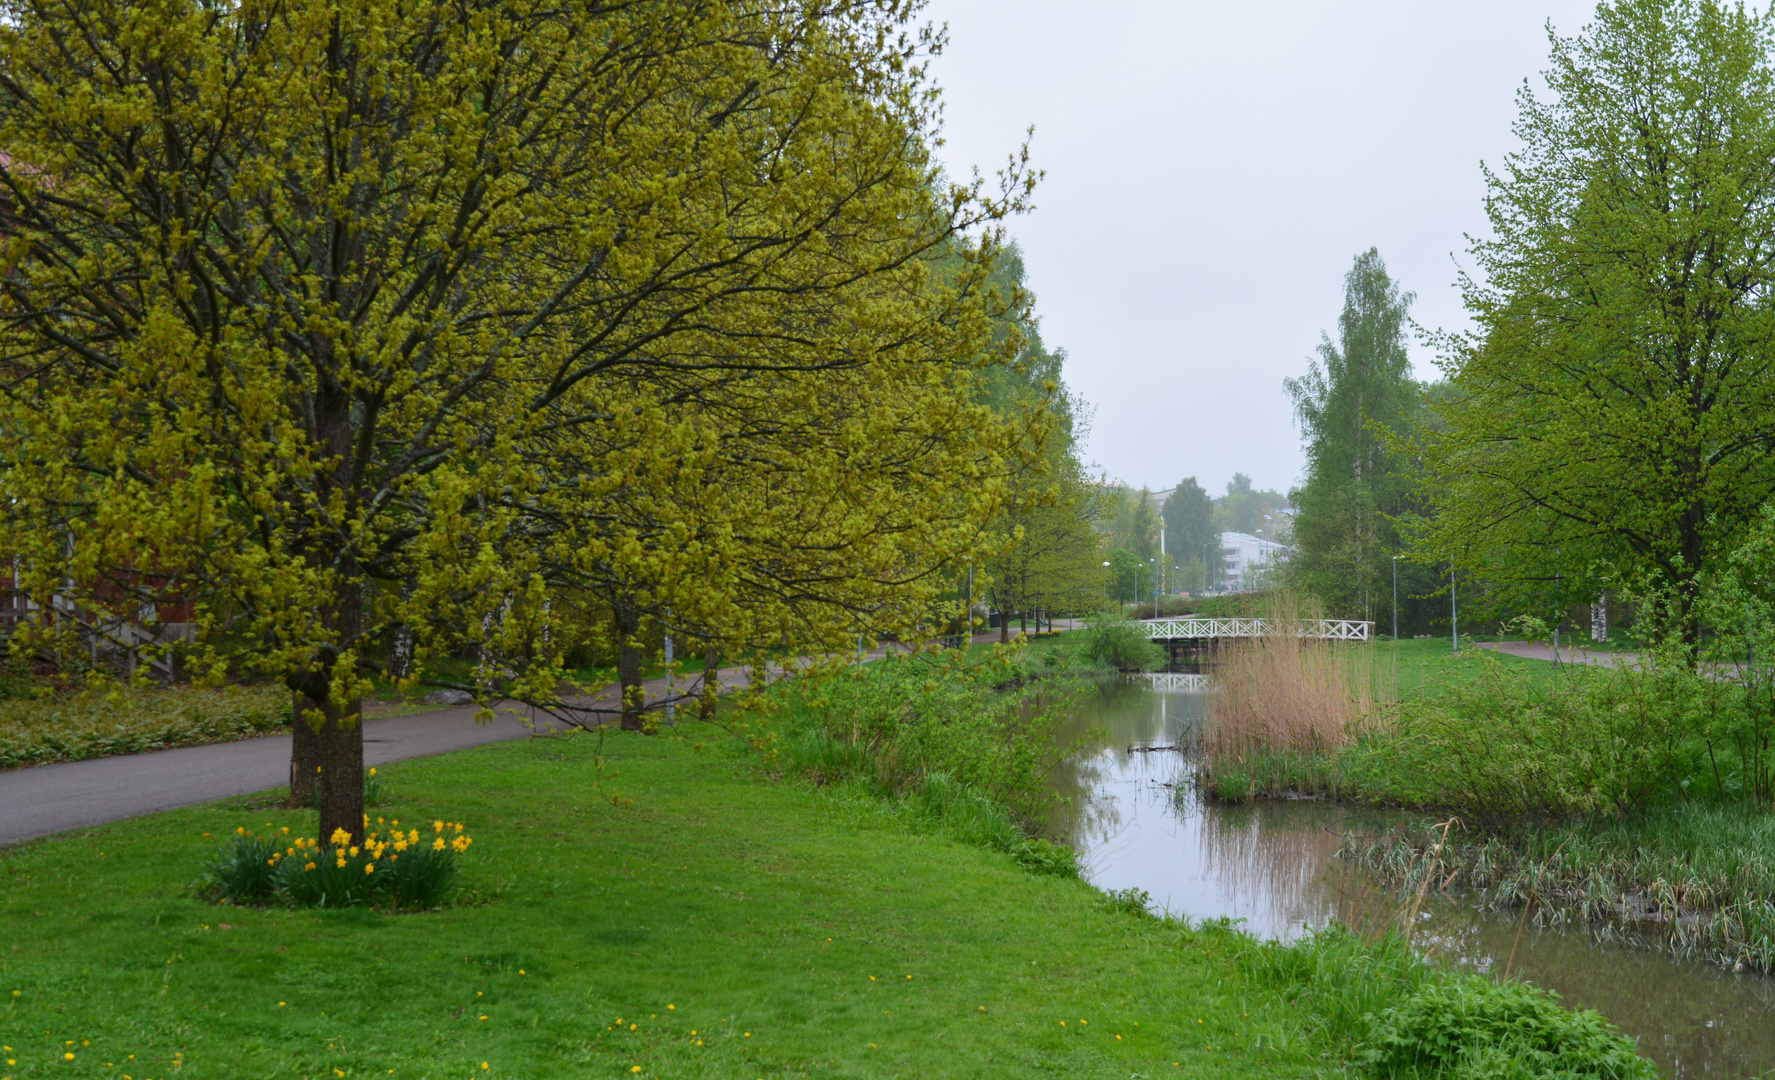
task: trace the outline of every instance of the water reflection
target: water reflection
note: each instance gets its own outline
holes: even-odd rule
[[[1284,938],[1335,919],[1360,926],[1394,914],[1383,890],[1333,858],[1345,830],[1375,831],[1391,824],[1386,817],[1308,801],[1230,808],[1203,804],[1186,782],[1205,700],[1201,694],[1155,691],[1140,684],[1108,683],[1073,718],[1073,735],[1097,732],[1084,750],[1055,772],[1052,783],[1064,800],[1049,827],[1076,848],[1090,881],[1105,889],[1143,888],[1159,907],[1195,918],[1231,916],[1262,937]],[[1775,1068],[1775,981],[1672,959],[1661,953],[1596,942],[1589,935],[1522,928],[1515,919],[1480,911],[1458,895],[1432,897],[1421,913],[1416,943],[1448,962],[1478,971],[1524,977],[1559,993],[1569,1005],[1596,1008],[1631,1036],[1668,1072],[1678,1077],[1755,1077]]]

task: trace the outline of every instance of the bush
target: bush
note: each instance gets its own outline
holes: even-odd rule
[[[1642,671],[1571,667],[1542,687],[1483,653],[1480,674],[1471,685],[1453,687],[1440,699],[1411,701],[1400,707],[1392,732],[1368,740],[1350,762],[1349,782],[1374,800],[1447,809],[1495,827],[1556,818],[1616,815],[1682,789],[1685,779],[1702,777],[1694,758],[1699,748],[1685,745],[1690,732],[1704,728],[1704,718],[1692,715],[1718,694],[1717,681],[1667,667]]]
[[[928,778],[938,773],[1010,812],[1012,819],[1032,829],[1043,821],[1054,797],[1046,784],[1050,769],[1067,753],[1056,736],[1083,687],[1061,677],[1029,681],[1008,650],[996,649],[985,659],[958,651],[892,656],[818,680],[801,678],[784,688],[779,713],[788,764],[822,784],[858,779],[893,799],[917,794]]]
[[[287,836],[289,830],[264,838],[240,828],[228,839],[206,869],[205,880],[223,901],[250,905],[278,898],[297,907],[350,907],[380,902],[394,908],[425,909],[441,905],[460,876],[459,860],[473,842],[460,823],[435,822],[430,836],[413,827],[402,833],[398,820],[388,827],[380,820],[361,845],[352,845],[350,835],[339,829],[324,846],[316,838]]]
[[[60,698],[8,698],[0,701],[0,769],[147,751],[262,736],[288,728],[291,716],[291,694],[279,686],[260,686],[211,689],[118,687],[110,689],[88,688]]]
[[[1497,985],[1480,976],[1454,977],[1426,963],[1398,933],[1371,942],[1335,925],[1291,943],[1248,941],[1238,964],[1256,982],[1284,992],[1307,1013],[1323,1019],[1323,1036],[1367,1073],[1385,1078],[1496,1078],[1502,1080],[1541,1078],[1648,1080],[1658,1075],[1655,1064],[1637,1056],[1633,1043],[1611,1030],[1595,1012],[1565,1010],[1553,994],[1522,984]]]
[[[1144,671],[1164,665],[1165,657],[1163,649],[1147,637],[1146,629],[1115,611],[1107,611],[1094,618],[1080,637],[1078,647],[1079,655],[1088,662],[1098,666],[1124,672]]]
[[[1558,1006],[1556,995],[1519,983],[1496,984],[1478,975],[1425,983],[1402,1002],[1379,1013],[1372,1033],[1357,1050],[1355,1060],[1382,1078],[1496,1077],[1500,1080],[1555,1078],[1623,1080],[1658,1077],[1656,1066],[1637,1055],[1633,1042],[1615,1032],[1594,1010],[1571,1011]]]

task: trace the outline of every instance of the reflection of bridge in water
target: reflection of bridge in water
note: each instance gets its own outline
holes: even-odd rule
[[[1229,618],[1186,617],[1139,620],[1149,639],[1166,646],[1170,667],[1196,663],[1209,648],[1220,642],[1277,635],[1317,640],[1363,642],[1371,640],[1373,624],[1367,621],[1322,619],[1280,620],[1261,618]]]

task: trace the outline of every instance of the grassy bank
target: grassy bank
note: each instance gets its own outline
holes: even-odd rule
[[[1026,872],[1015,859],[919,826],[915,809],[848,787],[762,780],[755,759],[714,728],[688,724],[674,738],[610,735],[600,765],[592,735],[506,743],[385,768],[389,818],[467,820],[477,837],[461,904],[423,915],[219,908],[197,898],[191,884],[213,840],[236,826],[312,828],[312,817],[250,799],[156,815],[0,852],[0,1019],[12,1077],[465,1076],[579,1077],[950,1076],[1308,1076],[1355,1052],[1354,1006],[1415,1001],[1427,975],[1414,961],[1335,936],[1303,951],[1259,946],[1223,928],[1195,928],[1129,913],[1074,877]]]
[[[1540,925],[1576,925],[1744,970],[1775,971],[1775,830],[1768,810],[1775,774],[1768,748],[1775,725],[1767,671],[1752,672],[1749,685],[1648,652],[1634,669],[1614,669],[1517,659],[1478,649],[1451,657],[1447,640],[1383,643],[1367,684],[1341,685],[1331,676],[1309,686],[1284,648],[1265,645],[1225,671],[1226,688],[1209,721],[1203,781],[1211,795],[1228,800],[1306,793],[1358,803],[1412,809],[1457,822],[1444,847],[1422,827],[1401,836],[1352,842],[1350,854],[1406,889],[1458,881],[1474,889],[1482,902],[1507,911],[1529,907]],[[1316,711],[1339,722],[1314,726],[1270,706],[1290,695],[1346,705]],[[1376,703],[1370,685],[1395,687],[1397,697]],[[1339,670],[1362,674],[1360,663]]]

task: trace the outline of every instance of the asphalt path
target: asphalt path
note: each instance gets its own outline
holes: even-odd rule
[[[291,736],[283,735],[0,771],[0,846],[151,813],[259,792],[288,785]],[[463,706],[401,716],[365,719],[365,766],[440,754],[495,742],[525,738],[550,730],[549,717],[508,703],[495,708],[495,719],[485,724],[475,720],[476,706]],[[621,702],[614,686],[574,704],[612,710]],[[723,668],[716,673],[724,691],[749,684],[748,669]],[[680,695],[701,693],[700,676],[680,676],[674,689]],[[644,682],[649,700],[661,701],[669,690],[663,678]],[[997,634],[976,636],[975,641],[997,640]],[[880,658],[884,650],[876,649],[867,659]]]
[[[289,780],[290,735],[282,735],[0,771],[0,845],[147,814],[286,786]],[[495,708],[495,718],[486,724],[476,720],[475,705],[390,717],[365,719],[365,766],[440,754],[494,742],[525,738],[550,730],[549,718],[526,709],[509,703]],[[718,675],[726,687],[743,684],[744,671],[724,668]],[[605,708],[616,706],[620,698],[608,689],[590,702]],[[650,697],[658,699],[666,693],[664,679],[645,682]]]

